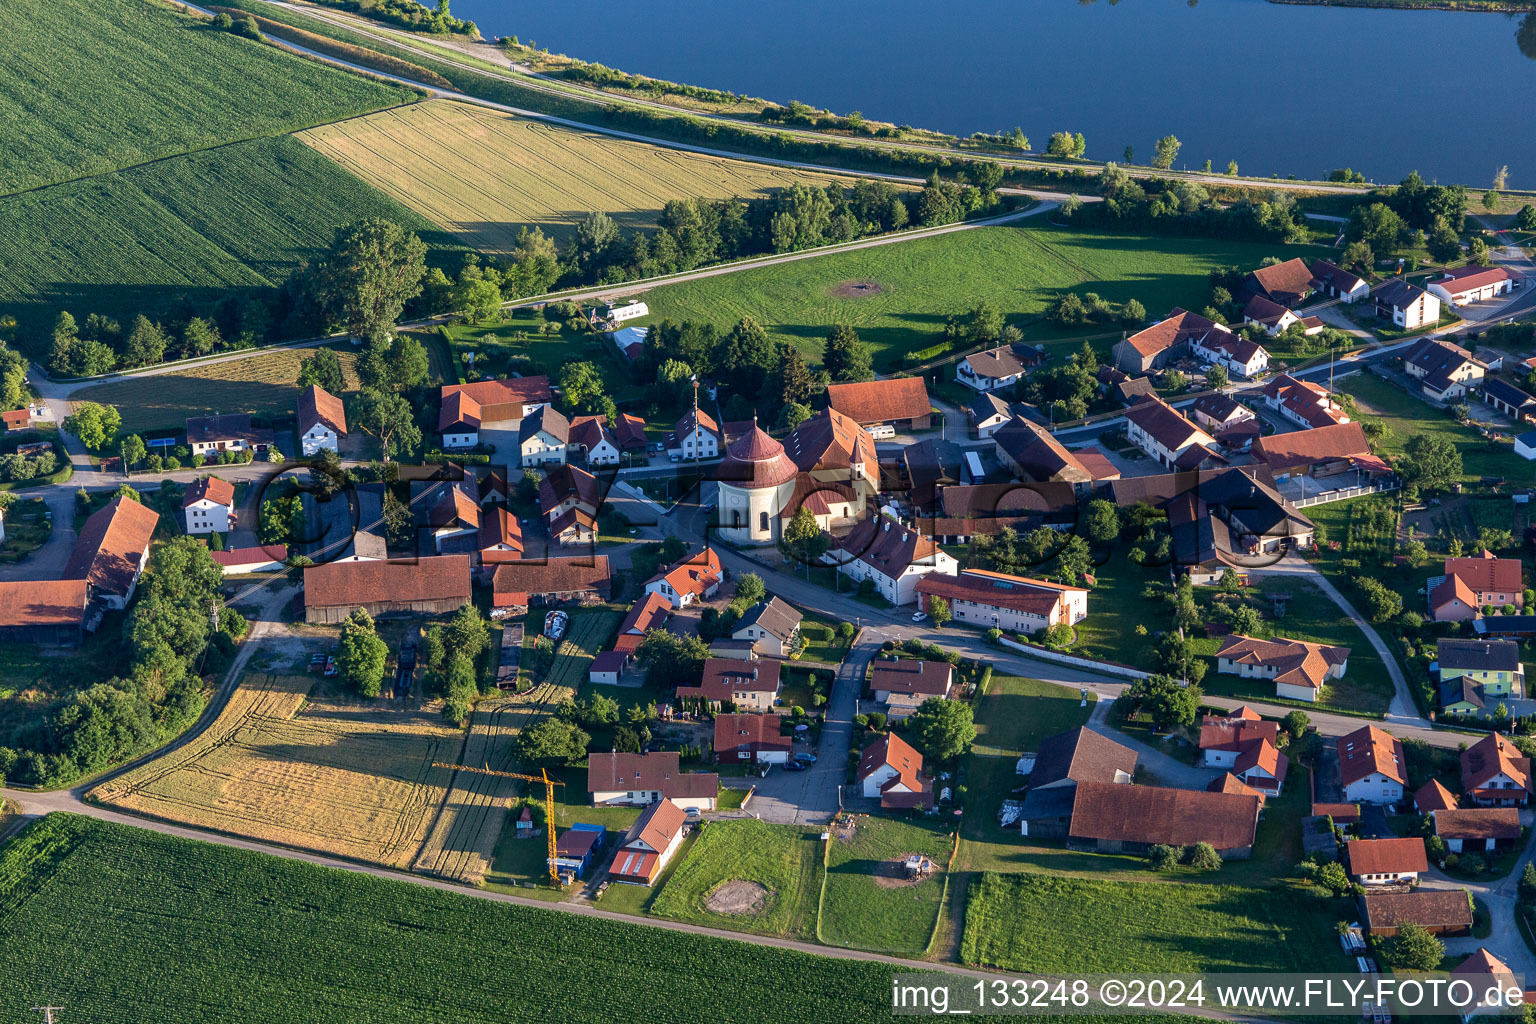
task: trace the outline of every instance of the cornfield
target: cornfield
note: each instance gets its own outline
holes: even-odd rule
[[[468,244],[486,251],[509,251],[521,226],[540,225],[547,233],[564,239],[574,224],[592,210],[608,213],[623,231],[653,227],[665,202],[678,198],[759,197],[800,180],[822,185],[834,177],[678,151],[563,128],[448,101],[432,101],[304,131],[298,137],[422,216],[457,233]]]
[[[380,711],[346,702],[309,699],[313,677],[247,675],[214,725],[186,746],[95,788],[89,796],[99,803],[165,820],[395,867],[406,867],[415,858],[448,787],[449,771],[433,767],[434,761],[451,761],[459,748],[459,732],[430,712]]]

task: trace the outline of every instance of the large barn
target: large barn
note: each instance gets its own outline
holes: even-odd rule
[[[461,554],[426,557],[410,562],[375,561],[334,563],[306,568],[304,575],[306,621],[312,624],[342,622],[355,608],[363,608],[374,617],[401,613],[449,614],[471,600],[470,557]]]

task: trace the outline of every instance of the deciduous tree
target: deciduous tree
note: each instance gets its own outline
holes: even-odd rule
[[[336,657],[338,676],[343,683],[367,698],[379,696],[387,658],[388,646],[377,634],[372,618],[365,609],[359,608],[352,612],[342,626]]]
[[[943,698],[933,698],[923,702],[907,721],[914,745],[925,757],[938,762],[950,761],[964,753],[976,736],[972,709],[969,703]]]
[[[370,218],[339,229],[330,248],[314,268],[311,280],[312,291],[320,308],[334,322],[343,324],[351,336],[377,343],[389,340],[406,304],[420,293],[424,274],[426,246],[416,235],[390,220]]]

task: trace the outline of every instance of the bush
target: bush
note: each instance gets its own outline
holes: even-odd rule
[[[1152,871],[1169,871],[1178,864],[1180,857],[1180,851],[1175,847],[1163,844],[1153,844],[1148,851],[1147,858]]]
[[[1201,842],[1190,848],[1189,864],[1198,870],[1207,871],[1219,870],[1223,863],[1219,854],[1209,842]]]
[[[1459,869],[1465,873],[1474,875],[1483,873],[1488,867],[1485,858],[1475,853],[1468,853],[1461,856],[1459,863]]]
[[[882,712],[873,712],[868,715],[868,725],[872,730],[879,731],[883,730],[886,726],[887,722],[887,715]]]

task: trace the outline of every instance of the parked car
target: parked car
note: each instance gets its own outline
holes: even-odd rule
[[[323,671],[327,663],[327,657],[323,654],[316,654],[311,657],[307,670],[312,673]]]
[[[788,771],[796,772],[808,770],[808,765],[800,760],[792,760],[784,763],[784,768]]]
[[[911,621],[917,623],[925,621],[928,619],[928,613],[921,611],[917,611],[912,614]]]
[[[648,452],[659,453],[666,451],[665,446],[662,442],[651,442],[647,447]]]
[[[805,751],[795,753],[793,760],[800,763],[809,764],[815,763],[817,759],[815,755]]]
[[[336,662],[334,655],[328,657],[325,664],[324,673],[324,677],[336,677],[339,673],[339,668]]]

